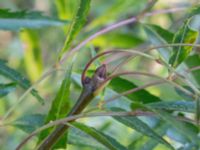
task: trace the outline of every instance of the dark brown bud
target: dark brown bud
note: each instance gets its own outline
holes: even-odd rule
[[[83,81],[83,85],[88,84],[90,83],[91,79],[92,78],[86,77],[85,78]]]
[[[106,77],[106,65],[104,64],[102,65],[96,69],[95,74],[97,76],[100,78],[101,78],[105,79]]]

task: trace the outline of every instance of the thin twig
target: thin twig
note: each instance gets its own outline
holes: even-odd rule
[[[185,71],[189,73],[190,72],[191,72],[195,71],[200,70],[200,66],[197,66],[190,68]]]
[[[163,79],[165,78],[161,78],[162,80],[159,80],[154,82],[148,83],[142,86],[135,88],[129,90],[119,94],[119,95],[114,96],[108,99],[109,100],[102,101],[98,104],[100,108],[105,104],[113,101],[118,99],[119,98],[123,96],[125,96],[129,94],[133,93],[146,88],[149,87],[160,84],[168,82],[170,80],[165,79],[164,81]],[[132,74],[132,73],[136,75],[147,75],[148,77],[149,73],[135,72],[123,72],[125,73],[120,73],[113,75],[106,79],[108,80],[104,81],[106,82],[120,75]],[[182,90],[186,92],[186,94],[191,95],[189,96],[193,96],[193,93],[187,93],[190,91],[188,91],[177,84],[173,84],[177,87],[178,85],[179,89],[181,87]],[[160,77],[158,76],[153,74],[149,74],[153,77]],[[173,81],[175,79],[174,77]],[[104,82],[103,84],[105,84]]]
[[[83,47],[89,42],[95,38],[106,33],[115,29],[131,23],[133,23],[137,21],[137,17],[133,16],[135,17],[133,17],[129,19],[124,20],[114,24],[106,27],[92,35],[83,41],[75,47],[66,53],[64,55],[60,61],[58,62],[61,64],[63,64],[65,60],[75,52],[82,48]],[[186,9],[187,8],[183,7],[181,8],[173,8],[169,9],[161,10],[154,11],[150,13],[146,13],[145,12],[144,17],[154,16],[155,15],[162,14],[171,13],[179,11],[182,11]],[[141,15],[140,17],[142,17]]]
[[[46,129],[51,127],[54,126],[61,124],[65,124],[63,123],[67,122],[81,118],[93,117],[106,116],[148,116],[153,114],[150,112],[134,111],[130,111],[132,112],[106,112],[100,113],[84,114],[80,114],[67,117],[66,118],[53,121],[39,128],[33,132],[27,137],[17,146],[16,150],[20,150],[28,141],[29,140],[35,135]]]
[[[193,96],[193,93],[192,93],[188,90],[182,87],[176,83],[175,83],[172,81],[168,79],[162,77],[155,74],[145,72],[133,71],[128,71],[126,72],[118,73],[111,76],[106,79],[103,84],[112,79],[119,76],[124,75],[140,75],[152,77],[158,78],[171,84],[175,87],[176,87],[187,94],[187,95],[192,96]]]
[[[100,104],[101,106],[99,107],[103,106],[103,105],[118,99],[119,98],[123,96],[125,96],[132,93],[139,91],[146,88],[161,84],[166,83],[166,81],[160,80],[157,81],[148,83],[142,86],[140,86],[136,88],[131,89],[127,91],[123,92],[118,95],[112,97],[107,100],[103,101],[102,100]]]
[[[61,124],[65,124],[66,122],[70,122],[70,121],[82,118],[98,117],[102,116],[101,117],[121,116],[151,116],[156,114],[154,113],[149,111],[145,111],[135,110],[137,111],[121,112],[104,112],[98,113],[84,114],[80,114],[67,117],[68,118],[60,119],[56,120],[49,123],[45,125],[44,125],[33,132],[28,136],[17,146],[16,150],[20,150],[32,137],[44,130],[51,127]],[[179,120],[191,123],[195,123],[194,121],[188,118],[181,117],[177,117]]]
[[[195,90],[195,94],[196,94],[200,96],[200,90],[190,81],[186,78],[187,72],[186,75],[182,75],[176,72],[176,70],[168,64],[168,63],[161,59],[159,59],[159,62],[165,66],[165,68],[166,66],[168,70],[172,73],[173,73],[179,77],[180,77],[180,81],[181,80],[190,86],[190,87],[194,92]],[[195,97],[193,93],[193,96],[191,97]]]
[[[157,46],[152,47],[144,49],[141,50],[144,52],[140,52],[140,50],[128,49],[111,50],[108,50],[101,53],[92,58],[86,65],[84,69],[82,74],[81,81],[83,81],[85,77],[86,72],[90,66],[93,62],[94,61],[98,58],[105,55],[112,53],[119,53],[117,52],[130,53],[140,55],[146,57],[150,59],[155,60],[156,58],[150,55],[146,54],[145,53],[145,52],[150,51],[156,49],[168,47],[183,46],[189,46],[200,47],[200,44],[191,44],[179,43],[175,43],[173,44],[169,44]],[[167,65],[165,64],[167,63],[163,64],[163,65]],[[169,67],[169,65],[166,66]]]
[[[155,60],[157,59],[152,56],[135,50],[108,50],[110,51],[106,51],[96,55],[96,56],[91,59],[90,60],[86,65],[82,73],[81,80],[83,84],[84,78],[85,80],[86,73],[92,63],[97,59],[102,56],[113,53],[126,53],[135,54],[146,57],[153,60]]]

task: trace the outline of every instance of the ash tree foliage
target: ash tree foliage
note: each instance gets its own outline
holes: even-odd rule
[[[87,150],[200,150],[200,46],[199,42],[200,18],[200,4],[196,1],[180,1],[176,0],[169,2],[162,0],[109,0],[85,0],[23,1],[19,0],[13,1],[3,1],[0,10],[0,130],[0,149],[5,150],[35,149],[42,150],[54,149]]]

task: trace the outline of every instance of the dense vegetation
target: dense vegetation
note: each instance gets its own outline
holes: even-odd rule
[[[200,150],[200,46],[199,42],[200,18],[200,5],[197,0],[159,0],[51,0],[47,1],[31,0],[6,0],[0,4],[0,87],[0,150],[25,149],[47,149],[51,147],[72,150],[107,150],[168,150],[172,149],[185,150]],[[65,128],[60,133],[56,132],[61,127]],[[56,133],[56,137],[51,138],[52,133]],[[77,104],[75,109],[73,104]]]

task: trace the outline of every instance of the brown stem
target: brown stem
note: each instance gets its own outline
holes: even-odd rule
[[[95,96],[95,94],[94,94],[98,86],[105,80],[106,76],[106,67],[105,65],[101,65],[96,71],[91,79],[89,78],[85,78],[83,82],[83,90],[79,98],[69,114],[66,116],[70,116],[78,114],[82,112],[82,111]],[[61,124],[47,137],[43,141],[39,146],[38,150],[49,150],[59,139],[67,130],[69,126],[62,124]],[[70,120],[73,121],[75,120]]]

